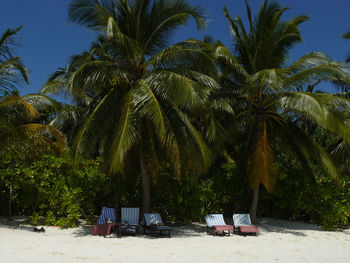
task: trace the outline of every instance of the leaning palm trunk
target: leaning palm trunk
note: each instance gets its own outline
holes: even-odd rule
[[[255,181],[255,183],[251,183],[253,194],[250,210],[250,216],[253,223],[254,225],[256,222],[256,216],[258,203],[259,195],[259,191],[260,183],[262,182],[257,181],[257,178],[261,178],[262,177],[258,175],[260,174],[257,174],[255,169],[253,169],[250,175],[250,181],[253,182]],[[264,116],[258,115],[257,118],[257,126],[256,141],[256,145],[259,145],[259,142],[260,138],[266,137],[266,130],[265,121],[263,117]],[[265,158],[262,158],[258,160],[261,162],[265,162]],[[258,166],[264,168],[267,166],[263,164]],[[262,169],[265,170],[261,172],[266,173],[267,173],[267,169]],[[266,153],[266,149],[262,149],[265,151]],[[256,165],[254,163],[250,165]]]
[[[250,219],[251,219],[253,224],[257,223],[256,222],[256,212],[258,208],[259,195],[259,191],[260,183],[259,186],[254,189],[253,193],[253,197],[252,204],[251,204],[249,213],[250,215]]]
[[[260,183],[253,191],[253,197],[250,209],[250,215],[252,223],[255,224],[256,222],[256,215],[258,203],[259,195],[259,191]]]

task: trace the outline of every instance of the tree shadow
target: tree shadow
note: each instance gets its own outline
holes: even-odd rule
[[[10,220],[9,220],[6,218],[0,218],[0,228],[3,228],[16,230],[20,230],[34,232],[34,228],[35,226],[30,225],[29,222],[28,218],[20,217],[15,217]],[[26,225],[27,224],[29,225]]]
[[[171,236],[171,238],[178,238],[176,237],[184,238],[188,238],[202,236],[206,234],[206,226],[203,225],[198,223],[173,223],[171,224],[166,224],[171,227],[172,227]],[[167,238],[169,237],[166,235],[152,235],[144,233],[141,226],[141,228],[138,236],[142,238],[148,239]]]
[[[206,226],[202,225],[198,223],[186,223],[184,224],[169,224],[172,228],[171,234],[171,238],[175,238],[178,237],[183,238],[187,238],[206,235]],[[168,238],[168,235],[154,235],[146,234],[143,229],[140,225],[138,234],[136,236],[130,235],[122,235],[122,238],[129,238],[127,237],[133,238],[133,237],[149,239]],[[75,237],[82,237],[91,235],[92,225],[82,225],[73,232]],[[117,238],[117,235],[114,231],[110,236],[106,236],[106,238]]]
[[[307,231],[317,231],[324,232],[321,227],[313,223],[295,221],[281,220],[270,218],[258,218],[258,222],[257,224],[260,230],[260,234],[262,235],[270,233],[291,234],[297,236],[307,236]],[[206,225],[202,223],[173,223],[168,225],[172,227],[171,238],[189,238],[194,237],[207,236],[207,232]],[[0,228],[4,228],[25,231],[34,232],[34,226],[30,224],[28,218],[22,217],[18,217],[11,220],[4,218],[0,218]],[[78,238],[92,235],[91,232],[93,226],[82,224],[72,232],[74,236]],[[122,238],[140,238],[149,239],[168,238],[167,235],[150,235],[143,232],[142,226],[139,227],[139,232],[136,236],[122,235]],[[115,231],[110,235],[105,238],[118,238]],[[228,218],[225,218],[226,224],[232,224],[232,219]],[[217,235],[217,237],[227,237],[227,235]]]
[[[186,224],[181,224],[174,227],[172,233],[173,231],[173,235],[181,238],[192,237],[201,236],[206,235],[207,231],[207,226],[199,223],[188,223]]]
[[[89,225],[80,225],[73,233],[74,237],[82,237],[92,235],[91,233],[92,229],[93,226]]]
[[[295,221],[282,220],[278,220],[271,218],[262,218],[258,219],[258,226],[261,230],[261,232],[265,232],[269,233],[270,232],[274,232],[284,234],[291,234],[297,236],[306,236],[308,235],[304,232],[307,231],[317,231],[324,232],[321,227],[315,224],[311,223]]]

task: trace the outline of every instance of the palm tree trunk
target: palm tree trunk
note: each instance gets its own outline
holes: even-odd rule
[[[254,189],[253,193],[253,197],[250,210],[250,217],[253,224],[257,223],[256,222],[256,215],[258,203],[259,195],[259,191],[260,183],[259,186]]]
[[[151,205],[150,190],[150,177],[143,157],[140,153],[140,165],[142,180],[143,195],[142,208],[142,213],[145,213],[150,212]]]
[[[253,196],[250,211],[250,217],[253,224],[257,223],[256,222],[256,216],[258,203],[259,197],[259,192],[260,182],[257,187],[254,189],[253,190]],[[262,115],[260,113],[257,117],[257,125],[256,142],[258,142],[258,141],[263,134],[264,132],[264,119]]]
[[[13,187],[13,177],[12,175],[9,189],[9,203],[8,210],[9,208],[8,215],[8,219],[11,220],[12,218],[12,203]]]

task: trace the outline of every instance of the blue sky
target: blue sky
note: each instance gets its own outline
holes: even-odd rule
[[[35,93],[39,90],[49,75],[59,67],[65,66],[70,56],[89,48],[90,44],[95,38],[95,33],[87,30],[83,26],[67,23],[67,6],[71,0],[2,0],[0,14],[0,34],[9,27],[14,28],[24,24],[24,28],[20,31],[21,45],[17,53],[23,60],[30,72],[30,86],[23,84],[20,90],[21,94]],[[291,62],[309,51],[322,51],[336,60],[343,61],[350,50],[350,40],[346,41],[341,38],[342,34],[350,30],[350,0],[280,0],[281,7],[287,6],[291,8],[283,18],[289,19],[297,15],[305,14],[309,16],[310,20],[300,26],[304,41],[291,52]],[[184,28],[177,32],[171,41],[176,42],[190,38],[203,39],[204,35],[209,35],[228,46],[232,45],[227,22],[222,12],[223,5],[227,6],[231,16],[237,16],[246,17],[244,0],[189,0],[190,4],[202,7],[205,11],[210,20],[206,30],[198,32],[195,25],[192,21]],[[249,0],[255,14],[264,0]],[[323,89],[330,90],[332,86],[323,86]]]

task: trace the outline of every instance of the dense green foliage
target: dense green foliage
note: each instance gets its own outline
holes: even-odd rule
[[[69,227],[75,226],[77,221],[82,215],[98,213],[97,207],[101,205],[101,201],[106,198],[104,186],[108,184],[108,179],[104,174],[100,172],[98,161],[87,161],[78,169],[73,169],[73,163],[70,157],[67,155],[57,157],[51,154],[40,154],[38,159],[31,158],[13,161],[10,157],[6,162],[2,163],[0,172],[1,184],[1,208],[2,214],[8,214],[5,213],[8,203],[8,190],[11,184],[13,188],[12,203],[15,214],[22,214],[31,215],[34,223],[41,222],[50,225],[57,225]]]
[[[321,224],[323,229],[330,230],[340,226],[347,225],[350,223],[350,208],[349,204],[350,196],[349,174],[345,174],[340,177],[338,184],[328,177],[322,175],[322,168],[314,164],[309,165],[313,167],[314,177],[306,174],[297,159],[287,152],[281,153],[280,151],[279,156],[278,169],[279,175],[276,190],[272,195],[263,192],[261,198],[261,206],[259,210],[260,215],[269,216],[286,219],[308,221],[312,221]]]
[[[142,199],[142,193],[140,187],[140,182],[132,183],[125,176],[111,177],[107,176],[100,170],[100,160],[83,162],[79,169],[73,170],[73,162],[69,155],[56,156],[52,154],[41,154],[39,159],[24,159],[14,162],[9,159],[0,166],[0,197],[1,201],[0,212],[3,216],[8,214],[9,188],[12,182],[13,189],[12,206],[14,215],[30,215],[33,223],[40,223],[70,227],[76,226],[79,218],[91,219],[93,215],[98,215],[102,206],[108,206],[115,207],[117,201],[120,206],[138,206]],[[235,163],[223,161],[211,170],[205,177],[198,179],[188,176],[181,178],[175,177],[165,169],[153,185],[153,210],[162,213],[168,220],[179,221],[202,221],[206,214],[214,212],[222,213],[227,217],[231,217],[234,212],[248,212],[250,201],[250,191],[246,177],[240,176]],[[276,192],[271,195],[262,190],[261,199],[261,204],[258,215],[297,220],[311,220],[321,224],[324,229],[331,229],[335,227],[349,224],[350,206],[350,181],[349,175],[343,176],[337,186],[330,178],[321,176],[316,179],[304,175],[296,159],[291,161],[290,156],[284,155],[279,157],[283,162],[278,162],[279,178]]]

